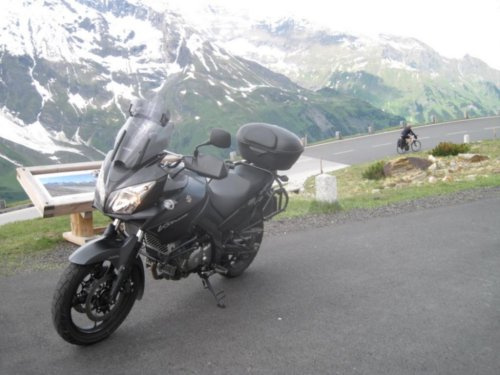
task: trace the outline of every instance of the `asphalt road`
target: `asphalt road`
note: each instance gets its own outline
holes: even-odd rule
[[[0,278],[0,374],[249,374],[401,374],[499,375],[500,362],[500,197],[451,206],[425,209],[389,217],[381,217],[339,225],[291,232],[266,238],[254,263],[241,278],[230,280],[214,277],[214,286],[226,290],[227,309],[218,309],[196,276],[177,282],[155,281],[148,275],[144,299],[138,302],[125,322],[108,340],[90,347],[76,347],[62,341],[53,329],[50,314],[50,300],[61,269],[31,272]]]

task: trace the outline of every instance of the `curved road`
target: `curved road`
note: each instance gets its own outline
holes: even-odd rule
[[[291,232],[266,238],[254,263],[241,278],[235,279],[212,278],[215,288],[226,290],[227,309],[219,309],[196,276],[178,282],[154,281],[148,274],[145,295],[135,306],[127,320],[108,340],[90,347],[76,347],[63,342],[52,327],[50,309],[52,295],[61,269],[30,272],[0,278],[0,374],[83,374],[267,374],[381,374],[498,375],[500,367],[500,209],[500,197],[498,191],[489,198],[453,206],[421,209],[395,216],[380,217],[337,225]]]
[[[381,159],[391,155],[396,155],[396,143],[402,130],[398,129],[393,131],[351,138],[307,147],[304,153],[306,156],[343,164],[357,164]],[[445,141],[457,143],[463,143],[465,134],[469,135],[470,142],[500,137],[500,116],[483,118],[464,120],[421,126],[414,126],[413,129],[422,143],[422,149],[431,149],[441,142]]]

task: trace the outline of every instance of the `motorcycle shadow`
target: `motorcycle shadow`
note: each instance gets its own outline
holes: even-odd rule
[[[257,325],[263,320],[276,317],[273,301],[277,293],[282,293],[288,286],[288,279],[273,275],[271,265],[260,264],[256,261],[244,274],[237,278],[231,279],[216,275],[210,279],[216,292],[221,290],[225,291],[227,308],[219,308],[211,294],[204,288],[200,279],[192,277],[174,282],[164,282],[155,280],[146,274],[146,289],[143,299],[136,303],[128,318],[117,331],[106,340],[89,347],[83,347],[76,360],[85,363],[91,359],[95,361],[95,354],[119,358],[123,354],[120,348],[124,348],[128,351],[156,351],[161,347],[163,355],[180,357],[182,353],[195,351],[214,344],[226,345],[227,336],[243,334]]]

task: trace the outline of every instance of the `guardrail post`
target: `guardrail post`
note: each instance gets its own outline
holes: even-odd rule
[[[463,143],[467,143],[466,144],[470,142],[470,138],[468,134],[466,134],[464,135],[464,139]]]

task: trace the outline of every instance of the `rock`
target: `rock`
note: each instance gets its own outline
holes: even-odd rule
[[[429,155],[428,158],[428,160],[432,162],[432,163],[436,163],[437,159],[435,156],[431,155]]]
[[[428,180],[429,183],[436,183],[437,181],[436,177],[432,176],[430,176]]]
[[[449,162],[449,166],[447,170],[449,174],[450,173],[454,173],[458,172],[462,170],[462,163],[457,162],[457,160],[453,159]]]
[[[449,175],[445,175],[442,179],[443,182],[449,182],[453,181],[453,177]]]
[[[432,172],[436,171],[437,169],[437,165],[434,161],[429,167],[428,170]]]
[[[381,189],[373,189],[371,193],[375,195],[379,194],[381,193]]]
[[[412,157],[403,157],[405,158],[400,158],[394,161],[389,162],[384,165],[384,175],[387,177],[400,175],[405,174],[411,171],[420,170],[427,170],[432,163],[430,160],[420,158]]]
[[[473,154],[467,153],[469,154],[459,154],[458,157],[459,158],[462,160],[473,163],[484,161],[490,159],[486,156],[477,154]]]

